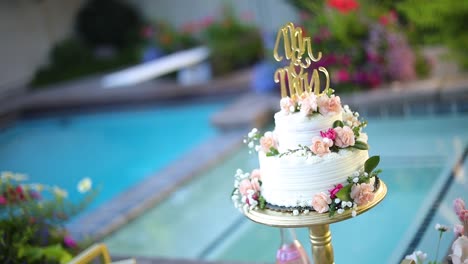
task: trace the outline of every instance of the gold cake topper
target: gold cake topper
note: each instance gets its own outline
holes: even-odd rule
[[[278,31],[274,48],[274,57],[279,63],[285,58],[279,54],[278,51],[280,44],[281,38],[283,39],[284,53],[286,60],[290,60],[290,64],[286,67],[280,68],[275,71],[274,78],[275,83],[280,83],[281,89],[281,97],[288,97],[288,91],[291,98],[299,97],[304,92],[314,93],[318,95],[320,92],[320,79],[319,72],[322,72],[325,76],[326,80],[325,91],[328,92],[330,81],[328,71],[323,67],[318,67],[318,69],[313,69],[311,76],[309,80],[309,72],[305,72],[304,70],[309,68],[312,62],[317,62],[322,58],[322,53],[318,52],[316,57],[313,53],[311,39],[310,37],[303,37],[303,30],[299,27],[295,27],[293,23],[289,22]],[[288,90],[286,87],[286,76],[287,78],[287,82]]]

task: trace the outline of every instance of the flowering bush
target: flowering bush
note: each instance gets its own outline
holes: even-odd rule
[[[190,34],[192,32],[179,31],[169,25],[169,24],[160,21],[155,23],[152,25],[148,25],[143,28],[141,33],[143,38],[148,42],[152,42],[166,54],[169,54],[178,51],[191,48],[199,45],[200,41]]]
[[[63,226],[65,222],[82,210],[91,200],[96,192],[88,192],[91,187],[91,180],[86,178],[79,183],[78,190],[83,193],[87,192],[82,202],[76,205],[67,200],[68,192],[56,186],[48,186],[40,184],[27,184],[23,182],[27,179],[24,175],[5,172],[0,175],[0,253],[0,263],[67,263],[80,249],[77,243],[67,233]]]
[[[451,247],[452,252],[449,256],[453,264],[468,264],[468,210],[465,206],[465,202],[460,198],[456,198],[453,203],[455,213],[458,217],[461,223],[462,224],[456,224],[453,229],[456,238]],[[428,264],[437,264],[443,262],[438,262],[438,255],[440,243],[443,234],[449,230],[447,226],[436,224],[435,228],[439,233],[439,238],[437,246],[435,260],[433,261],[429,261]],[[406,256],[406,259],[414,260],[418,264],[423,264],[428,255],[419,250],[417,250],[410,255]]]
[[[201,31],[204,41],[211,51],[210,58],[213,70],[215,75],[222,75],[237,69],[252,65],[260,59],[263,55],[263,42],[259,31],[253,26],[243,23],[236,18],[231,9],[226,7],[220,21],[209,17],[205,19],[205,28]]]
[[[429,70],[425,61],[409,44],[399,25],[399,16],[395,10],[383,8],[370,1],[342,0],[331,0],[310,2],[306,0],[288,0],[299,10],[305,34],[312,33],[314,46],[319,50],[326,50],[328,55],[324,55],[318,64],[329,69],[334,77],[331,81],[333,86],[343,91],[360,89],[361,87],[374,88],[385,82],[396,81],[406,81],[414,79],[419,75],[427,74]]]

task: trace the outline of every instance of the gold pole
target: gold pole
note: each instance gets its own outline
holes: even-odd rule
[[[309,236],[311,244],[312,252],[312,256],[315,264],[334,264],[334,258],[333,249],[331,241],[331,233],[329,229],[329,224],[322,224],[320,225],[313,225],[309,226]]]

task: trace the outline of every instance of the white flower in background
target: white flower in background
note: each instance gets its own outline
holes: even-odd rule
[[[91,188],[92,186],[92,182],[90,178],[87,177],[83,179],[78,183],[77,188],[80,193],[84,193],[88,192]]]
[[[20,181],[24,181],[28,179],[26,175],[24,174],[10,172],[6,171],[8,172],[2,172],[0,178],[3,180],[10,180]]]
[[[456,239],[452,245],[452,254],[450,255],[453,264],[468,264],[468,238],[465,236],[461,236]]]
[[[356,210],[352,210],[352,217],[356,217],[357,215],[357,214]]]
[[[445,232],[449,229],[447,226],[442,225],[438,223],[435,225],[435,229],[438,231]]]
[[[426,259],[427,258],[427,254],[422,252],[423,251],[416,250],[418,251],[414,251],[411,255],[408,255],[404,258],[408,260],[412,260],[414,261],[418,264],[422,264]]]
[[[309,214],[310,210],[307,209],[303,211],[304,216],[305,215]]]
[[[29,187],[33,190],[39,192],[43,191],[45,187],[44,185],[35,183],[34,184],[30,184]]]
[[[293,211],[293,215],[295,216],[299,215],[299,211],[296,209],[294,210]]]
[[[341,208],[337,210],[338,214],[342,214],[344,211],[345,210]]]
[[[55,195],[59,197],[65,198],[68,197],[68,193],[67,191],[56,186],[55,185],[52,189]]]

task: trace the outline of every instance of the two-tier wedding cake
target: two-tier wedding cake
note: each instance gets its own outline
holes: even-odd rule
[[[280,83],[282,98],[279,103],[280,111],[274,115],[275,125],[274,130],[262,134],[255,128],[250,132],[244,141],[252,150],[258,152],[260,168],[246,174],[239,168],[236,173],[232,198],[234,205],[242,211],[267,209],[290,212],[294,215],[305,214],[315,211],[319,213],[340,214],[347,210],[352,210],[353,217],[356,213],[356,208],[373,200],[375,191],[379,184],[378,177],[380,170],[374,170],[380,161],[378,156],[369,158],[368,153],[367,135],[362,131],[367,123],[361,120],[358,113],[351,110],[347,105],[342,106],[340,99],[329,86],[329,74],[323,66],[313,70],[313,64],[321,59],[321,53],[314,54],[309,36],[303,38],[301,29],[289,23],[278,32],[274,52],[275,59],[279,61],[289,60],[290,64],[286,67],[278,69],[275,73],[275,82]],[[321,78],[325,80],[323,90],[320,86]]]

